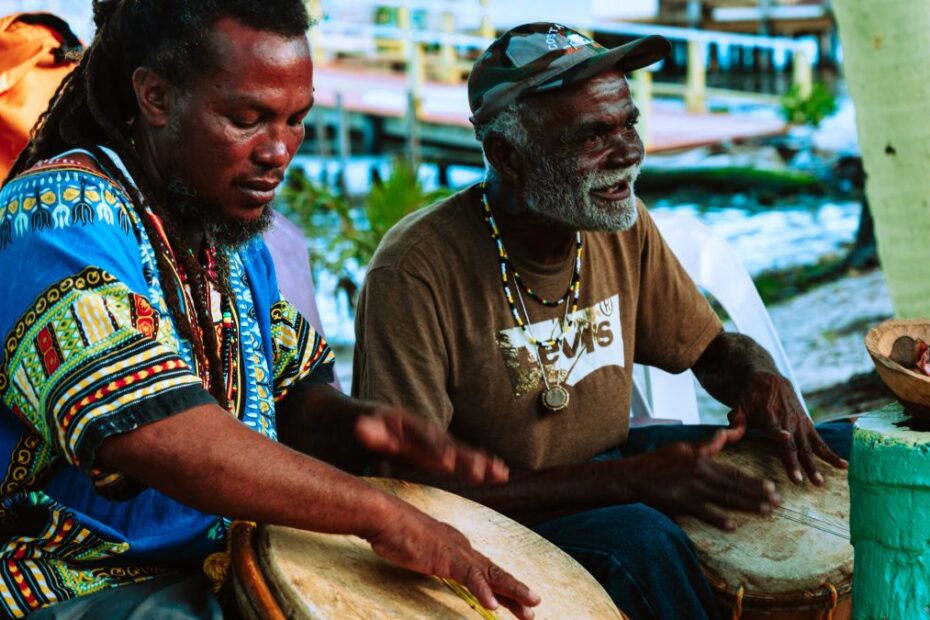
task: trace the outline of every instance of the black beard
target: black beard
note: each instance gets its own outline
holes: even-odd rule
[[[252,220],[241,220],[223,215],[219,207],[200,199],[194,190],[187,185],[180,177],[175,176],[169,182],[167,188],[167,201],[169,208],[181,227],[196,227],[201,229],[207,238],[219,247],[235,249],[267,230],[273,222],[274,211],[271,205],[265,205],[259,218]]]

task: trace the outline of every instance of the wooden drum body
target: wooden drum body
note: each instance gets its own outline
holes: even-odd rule
[[[783,464],[771,445],[747,440],[725,451],[719,458],[747,473],[774,481],[782,503],[767,517],[734,511],[728,514],[738,524],[735,532],[727,533],[690,517],[680,518],[679,522],[695,544],[707,577],[714,588],[722,605],[736,618],[766,618],[772,620],[845,619],[850,617],[853,550],[849,540],[849,494],[846,472],[819,461],[825,481],[819,488],[807,481],[801,486],[789,481]]]
[[[284,618],[341,620],[481,618],[483,610],[477,610],[439,579],[420,575],[392,565],[375,554],[364,540],[351,536],[329,535],[275,526],[249,526],[240,524],[232,530],[233,581],[239,607],[245,617],[266,619]],[[490,509],[450,493],[429,487],[391,479],[368,479],[370,483],[462,531],[476,549],[529,586],[542,597],[542,603],[535,609],[537,619],[624,619],[600,584],[569,556],[528,529]],[[501,606],[493,615],[498,618],[514,618],[510,612]]]

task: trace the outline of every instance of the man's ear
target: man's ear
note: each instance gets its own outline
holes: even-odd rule
[[[134,70],[132,77],[132,82],[140,114],[146,123],[153,127],[165,127],[169,121],[172,102],[170,85],[164,77],[150,69],[139,67]]]
[[[492,166],[504,181],[513,186],[519,186],[522,180],[524,169],[523,155],[507,140],[501,135],[491,133],[485,140],[483,144],[485,155]]]

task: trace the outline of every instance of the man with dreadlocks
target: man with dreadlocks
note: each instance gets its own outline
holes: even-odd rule
[[[306,35],[309,20],[301,0],[113,0],[95,3],[96,37],[76,69],[62,84],[0,193],[0,331],[5,339],[0,358],[0,616],[74,617],[220,617],[221,611],[200,569],[205,557],[223,548],[229,520],[237,518],[364,537],[380,555],[409,569],[459,580],[490,609],[500,600],[522,618],[531,618],[537,596],[474,550],[460,533],[345,473],[301,453],[306,451],[350,465],[375,452],[479,482],[505,480],[507,468],[497,459],[452,442],[443,431],[395,408],[345,398],[332,389],[332,352],[312,328],[278,293],[271,259],[257,235],[270,221],[269,202],[303,136],[303,119],[312,104],[312,69]]]

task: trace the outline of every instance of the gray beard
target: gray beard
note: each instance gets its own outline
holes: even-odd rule
[[[167,195],[169,208],[176,217],[180,226],[184,227],[191,226],[200,228],[208,239],[220,247],[235,249],[267,230],[273,222],[274,211],[270,204],[265,206],[260,217],[254,220],[241,220],[224,216],[218,206],[200,200],[195,190],[191,188],[178,176],[173,176],[168,184]]]
[[[538,165],[528,170],[525,184],[524,199],[529,210],[548,219],[565,225],[575,230],[590,231],[617,232],[629,229],[635,224],[637,217],[636,199],[632,189],[639,172],[639,165],[616,171],[594,171],[581,175],[571,165],[570,158],[556,160],[538,160]],[[595,199],[590,192],[595,188],[613,185],[622,180],[628,181],[631,195],[623,201],[611,202]]]

